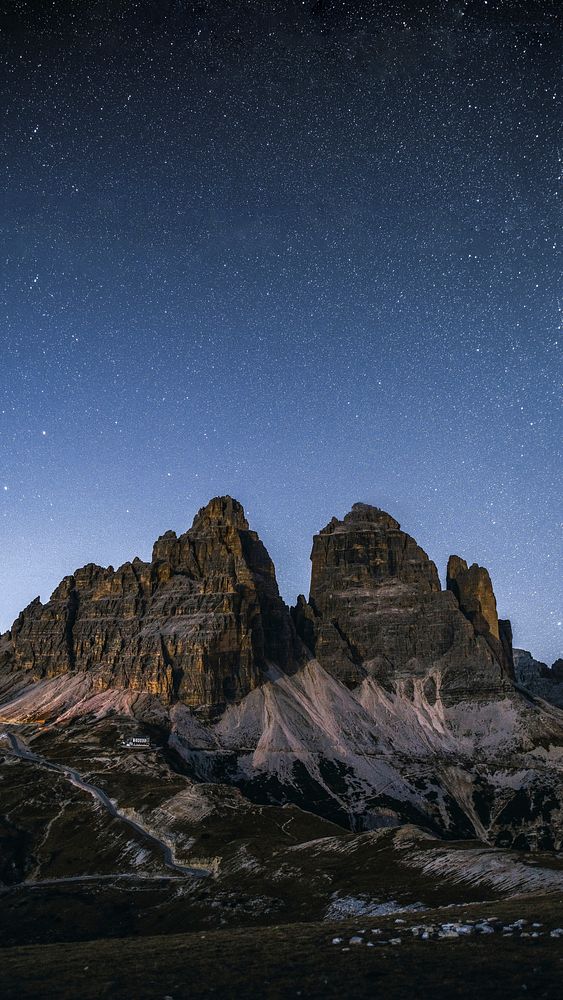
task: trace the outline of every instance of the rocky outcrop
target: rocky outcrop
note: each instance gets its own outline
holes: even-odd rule
[[[94,671],[98,687],[122,686],[159,695],[167,702],[177,700],[212,713],[245,695],[259,684],[269,664],[290,672],[303,655],[286,607],[279,595],[273,565],[257,534],[250,530],[241,505],[229,497],[215,498],[196,515],[192,528],[180,536],[168,531],[155,542],[151,563],[135,559],[116,570],[89,564],[63,580],[45,606],[37,599],[20,614],[11,631],[12,654],[16,667],[37,679],[77,671]]]
[[[398,522],[382,510],[358,502],[341,522],[335,518],[313,539],[311,588],[308,608],[302,599],[293,612],[294,623],[303,640],[309,644],[325,669],[351,687],[370,675],[389,687],[399,682],[426,675],[439,664],[447,681],[446,688],[453,697],[469,691],[475,698],[505,688],[508,680],[502,669],[497,625],[497,651],[493,650],[462,611],[454,593],[442,591],[435,565],[411,537],[402,531]]]
[[[273,564],[255,532],[250,530],[241,505],[228,496],[214,499],[197,514],[190,530],[179,536],[169,530],[155,542],[150,563],[137,558],[116,569],[89,564],[64,579],[44,606],[37,598],[18,616],[2,656],[18,672],[34,679],[52,678],[68,672],[91,672],[100,691],[115,685],[149,693],[214,714],[259,686],[270,664],[287,674],[307,658],[307,648],[331,674],[352,688],[369,675],[389,688],[428,675],[439,665],[446,697],[485,697],[504,688],[512,670],[511,623],[498,621],[494,594],[488,572],[453,555],[448,563],[448,591],[442,591],[435,565],[392,516],[375,507],[359,503],[341,520],[334,518],[313,540],[310,598],[300,597],[290,617],[278,591]]]
[[[468,567],[467,561],[456,555],[452,555],[449,559],[447,569],[447,589],[452,591],[455,595],[462,611],[471,622],[478,633],[483,635],[490,633],[499,641],[499,624],[495,597],[490,577],[488,571],[475,563]]]
[[[533,658],[530,652],[522,649],[514,649],[514,662],[515,680],[518,685],[524,688],[532,694],[563,708],[563,660],[558,660],[550,667],[546,664]]]
[[[451,555],[448,561],[446,581],[448,590],[452,591],[456,597],[461,611],[474,627],[476,633],[484,637],[498,660],[509,677],[513,678],[514,672],[512,653],[512,631],[510,621],[498,619],[496,600],[488,570],[474,563],[470,567],[465,560],[456,555]]]

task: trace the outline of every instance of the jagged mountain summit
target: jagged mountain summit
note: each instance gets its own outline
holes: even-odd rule
[[[37,598],[20,615],[13,626],[9,640],[15,669],[35,680],[82,672],[91,673],[99,690],[117,686],[158,695],[167,703],[177,700],[212,714],[224,708],[226,703],[241,699],[260,683],[268,663],[290,673],[304,657],[278,590],[273,564],[255,532],[250,531],[241,504],[229,497],[218,497],[197,513],[191,529],[178,537],[170,530],[155,542],[150,564],[136,558],[116,569],[89,564],[63,580],[45,606]]]
[[[433,664],[439,663],[449,691],[470,691],[475,697],[505,689],[511,668],[510,653],[504,651],[500,641],[496,604],[487,571],[474,566],[467,572],[467,563],[452,555],[448,566],[465,567],[463,591],[456,585],[461,577],[448,577],[448,591],[442,592],[436,566],[412,538],[401,530],[398,522],[380,509],[357,503],[341,522],[334,518],[313,540],[310,604],[300,597],[294,617],[298,630],[325,669],[352,687],[368,675],[386,684],[428,675]],[[509,623],[500,623],[504,635],[509,635]],[[485,576],[489,587],[480,585]]]
[[[499,621],[488,571],[453,555],[448,562],[447,589],[442,591],[435,564],[389,513],[358,503],[341,521],[335,518],[313,538],[311,592],[290,611],[279,596],[273,564],[237,501],[224,497],[214,499],[196,515],[192,528],[178,537],[170,531],[156,541],[150,564],[137,559],[117,569],[89,565],[64,579],[45,606],[38,599],[22,612],[0,647],[1,718],[4,723],[45,724],[50,732],[61,733],[84,719],[114,715],[156,727],[194,781],[236,786],[253,802],[297,805],[347,827],[366,830],[412,822],[444,838],[477,838],[495,844],[532,848],[561,846],[563,830],[562,772],[563,713],[515,685],[510,623]]]

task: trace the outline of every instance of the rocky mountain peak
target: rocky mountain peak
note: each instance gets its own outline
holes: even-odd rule
[[[447,589],[455,595],[461,611],[472,625],[476,634],[483,637],[508,676],[514,680],[514,666],[512,648],[512,628],[509,620],[499,620],[495,596],[490,576],[487,569],[474,563],[470,567],[465,560],[457,555],[451,555],[448,561],[447,572]]]
[[[381,509],[362,502],[356,502],[342,520],[333,517],[326,527],[319,532],[320,535],[348,532],[353,527],[356,531],[365,530],[371,531],[377,528],[384,530],[400,530],[400,524],[390,515]]]
[[[384,529],[400,529],[400,523],[383,509],[361,502],[354,503],[350,512],[345,515],[344,523],[353,523],[366,522],[377,525]]]
[[[488,630],[498,641],[499,637],[499,625],[496,601],[490,576],[487,570],[474,562],[470,567],[465,560],[456,555],[451,555],[448,561],[447,572],[447,588],[453,592],[458,600],[461,609],[466,616],[474,625],[477,631],[483,634]]]
[[[218,497],[201,510],[185,533],[166,532],[156,541],[151,563],[135,559],[115,569],[89,564],[63,580],[47,603],[30,603],[0,642],[0,704],[4,696],[3,724],[49,720],[40,740],[49,739],[60,720],[61,745],[71,744],[66,727],[77,718],[82,749],[85,718],[90,733],[103,713],[132,713],[119,726],[143,719],[169,733],[169,743],[185,761],[198,787],[237,785],[258,802],[294,803],[361,831],[415,820],[427,828],[461,840],[471,836],[521,848],[561,844],[560,722],[531,696],[563,704],[560,663],[552,672],[523,652],[517,654],[517,686],[511,682],[512,649],[510,623],[499,621],[488,571],[453,555],[448,564],[448,590],[441,590],[435,564],[390,514],[366,504],[357,504],[341,519],[334,518],[313,540],[310,599],[300,596],[290,616],[278,591],[273,563],[257,534],[249,528],[241,505],[229,497]],[[170,808],[172,844],[181,810],[192,807],[182,793]],[[555,739],[552,769],[547,755]],[[275,824],[285,837],[285,823]]]
[[[400,524],[382,509],[357,502],[341,521],[335,518],[314,537],[312,555],[311,604],[320,609],[324,605],[326,594],[346,588],[369,587],[393,579],[418,587],[422,590],[441,590],[436,566],[411,537],[400,530]]]
[[[249,525],[244,513],[243,507],[237,500],[227,496],[213,498],[209,503],[200,509],[193,520],[193,530],[200,530],[207,525],[228,525],[240,530],[249,530]]]
[[[94,676],[100,691],[113,685],[156,694],[166,701],[179,701],[212,714],[222,709],[228,702],[240,699],[261,683],[270,664],[283,671],[292,671],[304,652],[295,634],[287,608],[279,594],[272,561],[256,533],[250,530],[241,504],[229,497],[216,497],[197,513],[191,528],[179,536],[168,530],[155,542],[150,564],[137,559],[114,570],[89,564],[63,580],[46,605],[38,601],[24,611],[12,628],[13,656],[16,666],[38,679],[78,671]]]
[[[45,606],[38,600],[24,610],[12,627],[10,659],[32,679],[43,679],[67,673],[87,673],[101,691],[112,686],[144,691],[214,714],[262,684],[271,667],[290,675],[313,653],[327,671],[352,688],[370,676],[390,686],[428,675],[429,670],[440,669],[448,679],[444,689],[475,692],[500,689],[512,667],[510,623],[499,623],[488,571],[452,556],[448,569],[448,591],[442,591],[435,565],[411,536],[384,510],[359,502],[341,519],[335,518],[313,538],[310,600],[300,597],[291,617],[278,591],[273,563],[258,536],[249,526],[241,504],[229,496],[215,497],[195,515],[192,527],[182,534],[167,530],[155,543],[151,563],[135,559],[116,569],[89,564],[64,579]]]
[[[508,623],[500,641],[498,619],[492,619],[490,595],[494,598],[486,570],[477,574],[457,557],[450,564],[450,577],[465,581],[481,596],[485,610],[496,629],[495,635],[482,615],[475,624],[468,613],[469,596],[462,607],[458,595],[442,591],[436,566],[413,538],[401,530],[399,522],[379,508],[357,502],[341,521],[335,518],[313,539],[310,602],[299,601],[293,612],[295,627],[325,669],[352,687],[369,675],[388,685],[427,674],[430,669],[443,669],[447,687],[479,693],[502,687],[510,668],[510,635]],[[478,640],[480,624],[487,641]]]

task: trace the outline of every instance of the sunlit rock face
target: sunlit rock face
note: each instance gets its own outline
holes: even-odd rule
[[[483,636],[509,676],[514,677],[514,668],[512,652],[512,632],[510,622],[498,619],[496,600],[488,570],[474,563],[470,567],[465,560],[455,554],[448,559],[447,574],[447,589],[453,591],[462,612],[472,624],[477,634]]]
[[[498,640],[499,636],[499,624],[495,597],[490,577],[488,571],[474,563],[469,568],[466,561],[457,555],[453,555],[449,558],[447,570],[447,588],[456,595],[461,609],[466,616],[474,625],[477,631],[483,634],[488,631]]]
[[[94,671],[100,690],[115,684],[160,695],[167,701],[180,700],[192,707],[215,712],[231,701],[238,700],[259,684],[269,663],[284,671],[293,671],[302,655],[287,609],[279,595],[273,565],[257,534],[250,530],[241,505],[227,496],[214,499],[196,515],[192,528],[180,537],[169,531],[155,542],[151,563],[135,559],[116,570],[89,564],[63,580],[45,606],[37,599],[19,616],[11,631],[15,667],[31,673],[35,679],[54,676],[71,671]]]
[[[335,518],[313,539],[311,589],[308,606],[301,598],[294,612],[294,621],[304,640],[313,646],[316,657],[324,668],[351,687],[370,675],[389,687],[401,679],[424,676],[439,668],[447,682],[446,689],[452,696],[467,693],[474,697],[503,690],[507,683],[500,656],[480,636],[460,607],[454,593],[442,591],[435,565],[411,537],[402,531],[398,522],[383,511],[365,504],[356,504],[341,522]]]

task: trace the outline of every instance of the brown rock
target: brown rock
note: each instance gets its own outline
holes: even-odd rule
[[[477,634],[483,636],[510,678],[514,679],[514,668],[512,652],[512,630],[510,620],[498,620],[496,601],[490,576],[486,568],[473,564],[469,567],[465,560],[455,554],[448,559],[447,574],[447,589],[454,593],[462,612],[472,624]]]
[[[467,562],[455,554],[449,557],[447,572],[447,589],[452,591],[455,595],[462,611],[481,635],[489,631],[495,639],[499,640],[499,625],[495,597],[490,577],[488,571],[475,563],[468,567]]]
[[[365,504],[356,504],[341,522],[334,518],[314,539],[312,554],[312,572],[309,611],[301,605],[294,612],[294,621],[303,640],[311,644],[311,625],[315,655],[326,669],[350,686],[357,684],[368,673],[389,686],[427,673],[438,663],[447,680],[447,689],[452,696],[467,692],[477,696],[502,689],[505,683],[498,659],[462,613],[452,593],[442,591],[435,565],[411,537],[401,531],[399,523],[383,511]]]
[[[116,570],[89,564],[63,580],[44,607],[37,598],[19,617],[11,630],[15,664],[35,678],[51,677],[71,670],[94,671],[100,688],[117,685],[158,694],[168,701],[178,699],[190,706],[215,713],[228,701],[238,700],[259,684],[270,663],[285,671],[292,671],[303,654],[287,610],[279,595],[273,564],[255,532],[250,531],[241,505],[229,497],[215,498],[196,515],[192,528],[181,536],[169,531],[155,542],[151,564],[136,559]]]

